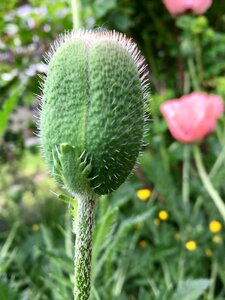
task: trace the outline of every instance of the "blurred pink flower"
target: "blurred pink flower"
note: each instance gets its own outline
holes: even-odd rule
[[[163,0],[164,3],[168,11],[173,15],[178,15],[183,13],[188,10],[192,10],[194,14],[201,14],[205,12],[210,6],[212,4],[212,0]]]
[[[212,131],[213,131],[216,125],[218,117],[223,114],[224,110],[224,105],[223,101],[221,97],[216,95],[209,95],[205,93],[199,92],[194,92],[190,94],[183,96],[179,99],[175,99],[169,100],[163,103],[160,107],[160,109],[166,120],[168,124],[169,129],[173,137],[177,140],[181,142],[188,143],[200,140]]]

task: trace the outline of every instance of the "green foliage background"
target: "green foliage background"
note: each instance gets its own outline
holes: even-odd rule
[[[225,3],[215,0],[204,16],[184,15],[174,20],[164,8],[162,1],[148,0],[82,0],[80,16],[83,28],[114,29],[125,33],[137,42],[149,65],[151,86],[151,100],[149,110],[150,120],[147,124],[149,134],[146,138],[146,144],[139,164],[127,182],[119,190],[108,197],[100,200],[97,213],[93,255],[93,299],[186,300],[204,299],[211,300],[225,300],[224,222],[202,183],[191,151],[189,165],[190,206],[185,207],[182,200],[183,186],[182,176],[185,146],[172,138],[159,111],[160,104],[167,100],[195,90],[200,90],[221,95],[225,100]],[[45,68],[41,63],[43,55],[59,34],[72,28],[72,17],[70,1],[64,0],[34,0],[30,1],[6,0],[0,2],[0,194],[0,300],[23,299],[41,300],[50,299],[56,300],[71,299],[72,295],[74,237],[72,233],[71,217],[66,204],[58,200],[56,194],[63,193],[49,177],[39,150],[34,114],[39,106],[35,94],[40,94],[38,74],[42,75]],[[219,119],[216,131],[203,140],[200,145],[203,162],[213,184],[222,198],[225,199],[225,116]],[[152,193],[149,201],[140,201],[135,192],[141,188],[151,189]],[[209,229],[209,223],[213,220],[219,221],[223,227],[219,233],[213,234]],[[197,245],[196,251],[188,251],[184,244],[193,239]],[[168,220],[160,221],[158,215],[161,210],[166,210],[169,214]]]

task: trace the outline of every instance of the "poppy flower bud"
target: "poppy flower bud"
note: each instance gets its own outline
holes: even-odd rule
[[[121,34],[115,32],[79,30],[65,35],[57,41],[50,56],[47,77],[44,83],[42,107],[40,119],[40,133],[43,152],[47,163],[55,179],[68,189],[73,194],[107,194],[118,188],[125,180],[133,168],[139,153],[142,143],[144,127],[144,102],[147,97],[146,68],[142,57],[135,44]]]

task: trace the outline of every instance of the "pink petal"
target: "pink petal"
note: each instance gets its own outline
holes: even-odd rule
[[[212,4],[212,0],[195,0],[194,2],[193,0],[192,10],[197,14],[201,14],[205,12],[211,5]]]
[[[215,128],[218,117],[223,113],[224,109],[224,104],[220,96],[214,95],[207,95],[206,93],[198,92],[194,92],[184,96],[179,99],[175,99],[169,100],[165,102],[161,105],[160,109],[166,120],[168,124],[169,129],[173,137],[179,141],[187,143],[197,141],[203,138]]]
[[[215,116],[216,117],[218,117],[222,115],[224,111],[224,103],[221,97],[216,95],[209,95],[208,98],[210,99],[211,103],[211,109],[213,109]]]
[[[164,3],[167,9],[172,15],[176,15],[180,14],[184,12],[186,8],[185,7],[184,0],[163,0]]]
[[[164,3],[168,11],[173,15],[178,15],[188,10],[192,10],[193,12],[197,14],[201,14],[205,12],[210,6],[212,4],[212,0],[163,0]]]

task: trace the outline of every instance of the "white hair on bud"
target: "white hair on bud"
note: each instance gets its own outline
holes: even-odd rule
[[[132,57],[138,69],[143,90],[144,96],[145,101],[149,101],[150,93],[148,78],[149,73],[148,70],[147,65],[144,58],[141,54],[135,42],[133,42],[131,38],[127,38],[125,34],[119,33],[114,30],[110,31],[106,30],[89,30],[81,29],[79,30],[66,31],[64,34],[59,35],[55,42],[51,45],[49,50],[44,57],[45,62],[48,64],[50,60],[60,46],[69,41],[83,40],[89,47],[100,41],[114,41],[123,47]]]
[[[114,30],[110,31],[106,30],[89,30],[82,29],[78,30],[67,31],[63,34],[60,34],[56,40],[51,44],[48,52],[44,56],[44,62],[48,65],[50,61],[58,49],[66,43],[74,41],[84,41],[89,49],[91,47],[96,43],[100,41],[104,41],[115,42],[122,46],[131,56],[133,60],[137,67],[142,88],[144,101],[144,131],[143,138],[140,144],[140,150],[139,157],[140,157],[143,147],[147,145],[144,142],[144,138],[149,134],[149,130],[146,128],[146,124],[150,121],[149,114],[149,108],[148,110],[150,99],[149,72],[145,60],[137,46],[137,45],[131,38],[127,38],[125,34],[119,33]],[[42,95],[44,89],[45,83],[47,76],[47,67],[46,70],[46,74],[40,76],[39,87],[40,85],[41,95],[37,95],[38,103],[38,107],[35,112],[37,120],[36,120],[38,131],[39,129],[40,113],[42,109]],[[80,155],[80,159],[84,156],[85,152]],[[129,162],[129,154],[128,157],[123,157]],[[135,112],[131,110],[130,114],[132,115]],[[139,162],[139,158],[137,158],[137,163]],[[111,100],[116,102],[116,99]],[[116,105],[114,109],[116,110]]]

